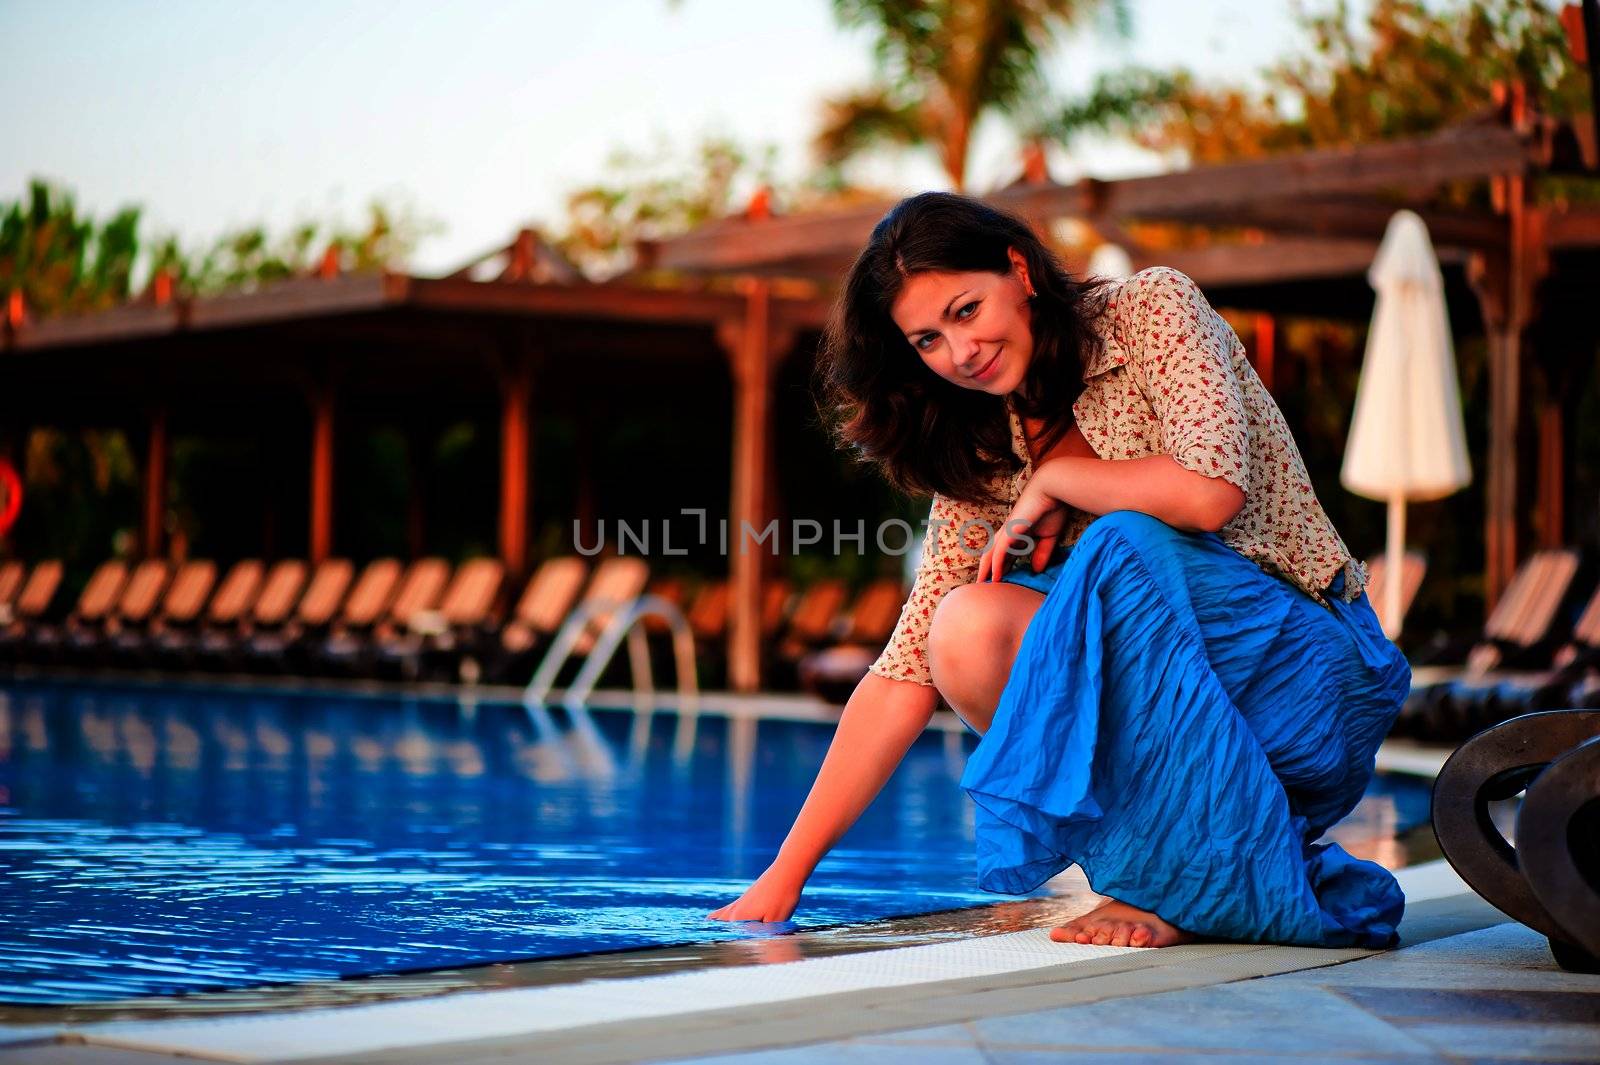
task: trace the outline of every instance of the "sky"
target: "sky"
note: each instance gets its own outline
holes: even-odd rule
[[[749,145],[776,145],[780,174],[796,178],[806,167],[820,99],[866,82],[872,72],[868,38],[838,29],[828,0],[619,0],[435,3],[410,1],[0,0],[0,198],[19,195],[34,176],[74,189],[80,208],[101,216],[130,203],[144,207],[147,233],[171,232],[195,246],[233,227],[262,222],[278,230],[310,217],[358,223],[373,198],[404,207],[436,224],[411,261],[419,272],[443,272],[507,242],[520,225],[558,225],[566,192],[603,177],[613,150],[666,147],[684,154],[705,134],[730,135]],[[1086,88],[1097,72],[1125,65],[1186,66],[1203,78],[1245,79],[1298,43],[1286,0],[1132,0],[1134,32],[1129,40],[1086,29],[1049,58],[1050,81],[1063,94]],[[1095,143],[1052,160],[1057,179],[1149,172],[1164,162],[1117,144]],[[979,126],[969,184],[978,191],[1015,174],[1016,150],[1002,124]],[[860,176],[909,192],[945,184],[931,160],[904,157],[872,163]]]

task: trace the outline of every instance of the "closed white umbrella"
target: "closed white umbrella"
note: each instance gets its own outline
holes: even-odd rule
[[[1471,481],[1452,343],[1440,269],[1423,220],[1412,211],[1399,211],[1391,219],[1367,278],[1377,294],[1341,476],[1342,484],[1353,493],[1388,502],[1385,626],[1391,639],[1401,631],[1399,603],[1407,501],[1437,499],[1455,492]]]

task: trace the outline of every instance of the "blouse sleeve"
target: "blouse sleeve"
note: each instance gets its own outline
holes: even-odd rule
[[[1006,519],[1007,509],[969,505],[936,494],[930,509],[928,528],[913,586],[889,641],[870,671],[878,676],[930,686],[932,681],[927,658],[927,640],[935,609],[949,590],[972,581],[976,577],[981,555],[995,527]]]
[[[1169,267],[1144,270],[1129,281],[1124,306],[1129,307],[1125,331],[1127,349],[1134,353],[1144,394],[1160,422],[1161,449],[1186,468],[1209,477],[1218,477],[1249,493],[1249,429],[1241,386],[1234,367],[1235,350],[1242,350],[1236,335],[1188,276]]]

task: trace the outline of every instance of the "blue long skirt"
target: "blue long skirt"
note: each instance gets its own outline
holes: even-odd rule
[[[993,721],[966,767],[961,785],[977,803],[978,881],[985,890],[1022,894],[1076,862],[1095,891],[1157,914],[1182,930],[1231,940],[1329,946],[1392,946],[1405,899],[1390,872],[1318,839],[1357,804],[1373,772],[1375,753],[1410,687],[1408,663],[1383,633],[1366,598],[1323,606],[1281,578],[1270,575],[1211,534],[1186,534],[1140,512],[1116,512],[1096,520],[1065,557],[1038,575],[1025,570],[1005,578],[1048,593],[1028,628]]]

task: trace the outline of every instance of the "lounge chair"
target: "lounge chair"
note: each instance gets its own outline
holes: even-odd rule
[[[106,645],[110,659],[120,665],[135,665],[150,661],[161,637],[171,632],[180,632],[192,627],[204,607],[216,580],[216,565],[208,560],[190,560],[180,565],[174,574],[157,609],[144,626],[127,625],[109,636]]]
[[[1481,719],[1482,703],[1474,693],[1492,688],[1497,670],[1547,665],[1554,648],[1552,636],[1562,605],[1571,594],[1580,564],[1578,552],[1568,549],[1550,549],[1536,552],[1519,569],[1485,624],[1480,639],[1468,649],[1463,663],[1439,666],[1423,659],[1414,667],[1411,693],[1395,725],[1395,733],[1433,739],[1459,739],[1490,723]]]
[[[0,563],[0,624],[8,622],[12,605],[23,584],[25,573],[24,564],[17,560],[7,560]]]
[[[205,637],[212,632],[224,631],[237,624],[253,602],[260,589],[265,565],[258,559],[247,559],[236,563],[224,575],[203,615],[199,615],[185,624],[170,626],[157,635],[151,644],[153,655],[168,664],[191,666],[215,664],[203,654],[201,646]]]
[[[883,578],[872,582],[858,595],[837,631],[840,642],[880,647],[887,641],[897,622],[906,596],[905,590],[899,579]]]
[[[1493,670],[1479,676],[1457,680],[1449,687],[1448,700],[1455,705],[1456,714],[1484,726],[1532,711],[1574,708],[1594,708],[1600,680],[1600,604],[1600,586],[1595,587],[1565,642],[1554,652],[1545,668],[1526,670]]]
[[[706,582],[702,584],[691,599],[686,610],[686,618],[697,640],[706,642],[719,641],[725,638],[730,610],[730,584],[726,579]]]
[[[215,623],[203,625],[195,635],[190,649],[200,661],[217,665],[238,664],[246,641],[257,633],[270,633],[291,622],[295,608],[307,586],[308,568],[304,560],[286,559],[273,563],[261,579],[259,589],[249,609],[230,627]],[[349,565],[341,560],[331,560],[336,572],[348,573]]]
[[[684,609],[685,617],[695,642],[696,651],[695,656],[699,685],[703,689],[725,686],[726,668],[726,636],[730,613],[730,583],[724,578],[702,583],[688,601]]]
[[[374,644],[407,630],[418,614],[436,609],[450,574],[449,565],[441,558],[427,558],[413,561],[402,573],[397,562],[391,575],[387,568],[373,571],[379,563],[372,564],[352,592],[342,618],[317,651],[318,668],[340,675],[360,675],[370,672]]]
[[[564,556],[545,560],[534,573],[497,637],[488,643],[482,664],[485,678],[499,682],[510,682],[518,678],[525,682],[531,674],[533,666],[577,601],[589,572],[587,563],[580,557]]]
[[[697,640],[724,641],[731,616],[731,583],[724,578],[702,584],[690,600],[686,610],[686,616]],[[761,611],[761,627],[763,640],[774,638],[787,620],[789,601],[792,595],[792,587],[786,579],[774,578],[764,582]]]
[[[1426,557],[1421,551],[1407,550],[1402,557],[1399,614],[1402,621],[1409,612],[1426,573],[1427,566]],[[1385,631],[1392,631],[1386,614],[1388,603],[1387,599],[1388,569],[1386,554],[1367,560],[1368,578],[1365,592]]]
[[[156,610],[171,573],[169,563],[160,559],[147,559],[138,563],[129,574],[110,608],[96,620],[82,619],[63,633],[60,652],[67,660],[84,664],[103,664],[107,659],[108,642],[115,634],[126,629],[141,631]]]
[[[1567,690],[1567,704],[1573,707],[1600,709],[1600,586],[1596,591],[1574,629],[1571,656],[1563,667],[1572,671],[1576,678]]]
[[[774,641],[790,617],[790,610],[794,597],[794,589],[789,580],[782,578],[775,578],[765,582],[761,610],[761,630],[763,647]]]
[[[305,562],[296,558],[276,561],[265,574],[261,591],[245,620],[252,629],[268,628],[285,623],[290,618],[302,592],[306,590],[309,570]],[[343,560],[334,560],[333,564],[337,565]]]
[[[798,682],[798,663],[808,654],[826,645],[840,624],[849,594],[844,581],[829,578],[815,581],[801,592],[789,617],[785,631],[777,641],[770,670],[775,686],[792,687]]]
[[[464,562],[446,587],[436,609],[415,611],[398,631],[376,633],[372,648],[379,673],[413,680],[424,675],[453,680],[464,657],[477,652],[501,593],[504,577],[504,567],[497,559],[479,558]]]
[[[701,585],[690,602],[685,614],[696,642],[696,657],[700,670],[700,687],[709,689],[724,686],[726,682],[727,635],[731,619],[731,583],[724,578]],[[785,578],[771,578],[764,583],[761,610],[761,643],[764,653],[769,653],[789,617],[788,610],[793,594],[791,583]]]
[[[610,623],[618,610],[631,602],[646,591],[649,579],[648,564],[641,558],[620,556],[607,559],[597,567],[579,605],[595,607],[594,613],[573,648],[573,659],[580,660],[592,650],[595,641]]]
[[[289,672],[303,668],[309,657],[309,649],[327,633],[347,600],[355,575],[354,567],[348,559],[332,558],[316,564],[291,617],[276,615],[272,621],[258,621],[252,631],[241,636],[237,646],[236,660],[247,668]],[[392,582],[398,571],[398,562],[382,559],[379,564]],[[364,591],[364,597],[373,598],[372,592]],[[257,605],[269,598],[264,593]]]
[[[59,560],[47,560],[36,564],[8,605],[4,619],[0,623],[0,662],[13,662],[33,627],[41,624],[48,618],[62,580],[63,566]]]
[[[93,573],[81,591],[75,607],[61,623],[35,625],[25,633],[20,655],[31,661],[48,662],[59,661],[69,634],[82,629],[91,629],[96,633],[115,606],[128,576],[127,563],[114,559],[101,564]]]
[[[574,671],[593,647],[595,640],[611,620],[617,610],[642,594],[648,584],[649,572],[647,564],[639,557],[618,556],[604,559],[595,569],[580,599],[573,608],[593,611],[573,646],[569,665]],[[537,652],[531,647],[527,653],[516,657],[513,667],[501,671],[502,680],[515,683],[527,683],[534,671],[531,665],[550,647],[546,644]],[[556,626],[556,632],[566,623],[568,614],[564,613]]]
[[[837,644],[806,654],[796,666],[801,687],[833,703],[843,703],[868,671],[893,631],[905,599],[905,591],[900,581],[891,577],[873,581],[857,596],[850,609],[836,624]]]

